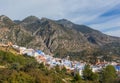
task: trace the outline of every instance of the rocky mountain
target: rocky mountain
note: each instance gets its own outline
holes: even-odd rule
[[[0,34],[0,41],[3,42],[7,42],[9,41],[13,43],[13,44],[17,44],[23,46],[29,47],[36,49],[40,49],[44,51],[45,53],[57,55],[61,56],[65,56],[69,53],[79,53],[86,50],[93,51],[97,48],[98,49],[103,48],[101,47],[105,47],[107,46],[104,46],[109,44],[114,46],[115,45],[110,43],[120,43],[120,38],[116,37],[109,36],[104,34],[99,31],[93,29],[89,27],[88,26],[75,24],[65,19],[57,20],[52,20],[47,18],[43,18],[39,19],[39,18],[34,16],[30,16],[20,21],[19,20],[13,21],[6,16],[2,15],[1,17],[0,15],[0,29],[1,33]]]

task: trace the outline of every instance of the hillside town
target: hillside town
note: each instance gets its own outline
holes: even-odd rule
[[[79,76],[80,74],[82,77],[82,72],[86,64],[88,64],[88,63],[81,61],[71,61],[69,60],[69,56],[66,56],[68,57],[62,59],[60,58],[54,58],[53,56],[47,55],[43,52],[40,50],[35,50],[30,48],[30,49],[25,47],[21,47],[17,45],[12,45],[13,48],[19,51],[19,54],[27,55],[35,58],[36,59],[38,63],[42,63],[50,68],[52,68],[58,65],[60,67],[64,67],[68,70],[67,71],[79,72]],[[108,65],[113,65],[115,68],[118,74],[119,72],[120,74],[120,64],[116,62],[106,62],[108,61],[101,62],[98,58],[98,60],[95,65],[91,64],[90,65],[91,68],[93,72],[99,72]]]

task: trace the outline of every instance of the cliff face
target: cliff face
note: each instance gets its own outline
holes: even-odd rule
[[[71,22],[65,19],[58,20],[56,21],[45,18],[40,19],[34,16],[30,16],[26,18],[22,21],[14,21],[14,22],[7,17],[5,16],[0,16],[0,29],[1,33],[0,34],[0,41],[3,42],[11,41],[12,42],[19,45],[29,47],[36,49],[40,49],[49,54],[54,54],[58,53],[59,55],[63,55],[67,53],[68,52],[80,52],[84,50],[93,50],[96,48],[100,48],[107,44],[111,43],[115,43],[115,42],[119,43],[120,42],[120,38],[114,37],[109,36],[102,33],[96,30],[90,28],[84,25],[78,25]]]

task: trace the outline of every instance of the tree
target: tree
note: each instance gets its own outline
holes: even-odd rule
[[[61,71],[62,73],[66,73],[67,71],[67,70],[64,66]]]
[[[75,77],[74,75],[74,80],[76,81],[80,81],[81,79],[81,75],[80,77],[79,73],[76,73]]]
[[[92,73],[91,78],[92,81],[97,81],[98,83],[99,79],[99,74],[97,73]]]
[[[29,75],[23,72],[18,72],[14,71],[10,76],[8,79],[8,82],[11,83],[35,83],[33,78]]]
[[[102,74],[101,78],[102,76],[102,81],[101,79],[102,83],[114,83],[114,82],[116,78],[117,77],[115,68],[111,65],[108,65],[107,67],[103,69]]]
[[[18,71],[20,70],[20,64],[18,63],[15,63],[11,64],[11,65],[10,69],[14,69]]]
[[[99,79],[99,75],[97,73],[93,73],[92,70],[89,65],[86,65],[84,68],[83,73],[83,77],[85,80],[98,81]]]
[[[40,63],[39,66],[40,69],[45,69],[45,65],[42,63]]]
[[[60,73],[60,69],[59,65],[56,65],[55,67],[55,71],[59,73]]]
[[[85,65],[83,72],[83,78],[86,80],[91,80],[92,70],[91,70],[89,65]]]

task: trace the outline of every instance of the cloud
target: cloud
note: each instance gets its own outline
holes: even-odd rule
[[[77,23],[79,23],[84,24],[88,22],[95,21],[94,19],[98,18],[98,17],[108,11],[112,8],[120,3],[120,1],[110,0],[103,0],[105,1],[101,0],[76,0],[78,1],[74,3],[73,1],[72,3],[68,5],[69,9],[70,10],[66,9],[66,10],[68,13],[69,14],[66,13],[66,17],[71,18],[71,20]],[[75,6],[72,5],[75,4],[76,8],[74,9],[71,8]]]
[[[109,34],[108,35],[120,37],[120,30],[114,30],[116,31],[111,31],[105,32],[105,34]]]
[[[0,3],[0,13],[6,15],[11,18],[15,20],[16,19],[23,19],[28,16],[33,15],[34,15],[40,18],[42,17],[46,17],[52,19],[60,19],[65,18],[74,22],[78,24],[85,24],[95,29],[99,30],[103,32],[109,30],[110,32],[109,28],[118,27],[120,26],[120,12],[119,8],[120,2],[119,0],[1,0]]]
[[[100,22],[101,23],[91,24],[89,26],[91,26],[91,27],[99,29],[99,30],[104,31],[104,29],[108,29],[108,28],[115,28],[115,27],[117,28],[118,27],[120,26],[120,18],[119,18],[119,15],[116,16],[113,16],[113,17],[107,17],[107,18],[99,19],[99,22],[100,20],[103,21],[106,20],[105,22]],[[106,19],[107,19],[107,20]],[[97,20],[96,20],[97,21]]]
[[[26,17],[26,16],[33,15],[40,17],[44,17],[53,18],[57,17],[62,16],[62,11],[61,13],[62,9],[62,6],[60,0],[50,0],[52,1],[48,0],[3,0],[1,4],[0,2],[0,8],[4,9],[5,10],[1,11],[1,13],[6,15],[13,19],[22,19]],[[5,3],[6,2],[8,3]]]
[[[100,22],[97,22],[94,24],[95,23],[88,25],[93,28],[101,31],[106,34],[114,36],[116,36],[120,37],[120,17],[119,19],[120,15],[116,15],[107,17],[100,18],[98,19],[100,20],[95,20]]]

